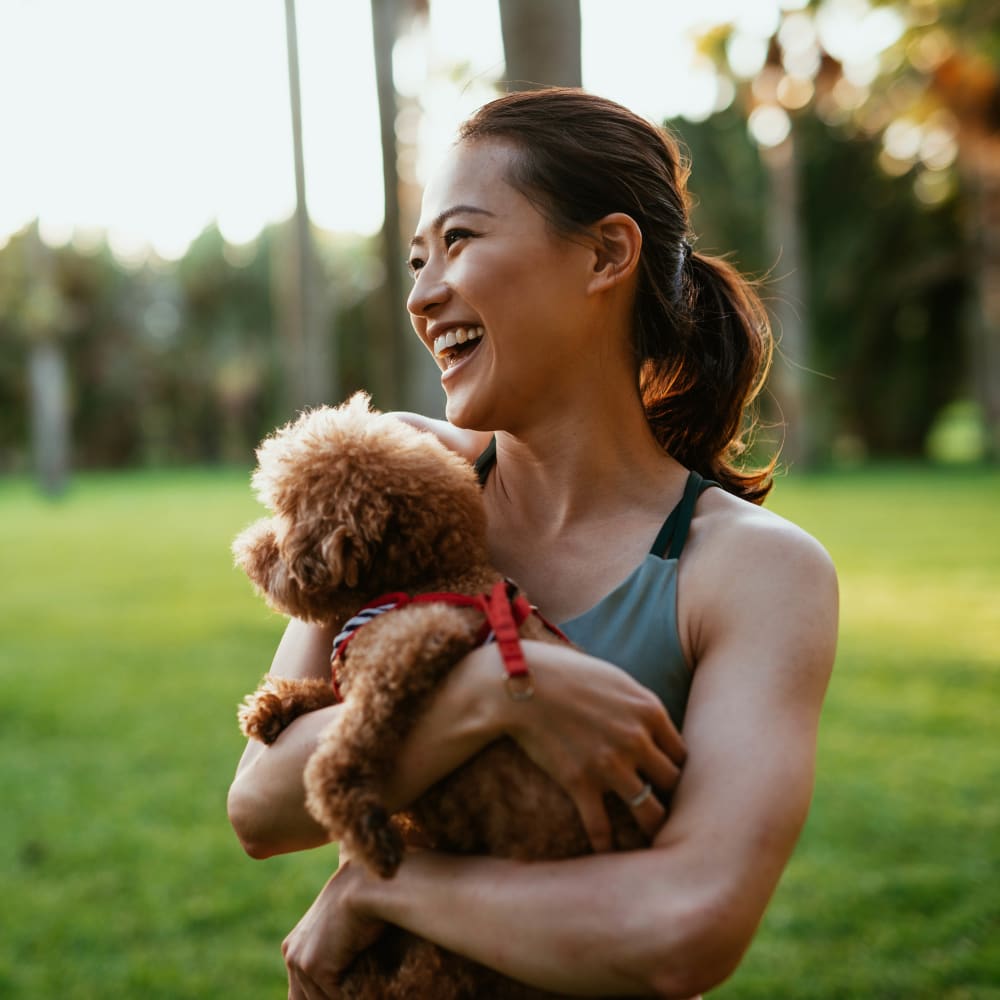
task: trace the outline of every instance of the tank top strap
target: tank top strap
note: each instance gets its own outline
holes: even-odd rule
[[[651,554],[667,559],[676,559],[680,557],[689,532],[691,522],[697,501],[702,492],[709,488],[719,486],[715,481],[705,479],[692,469],[687,479],[681,500],[671,512],[661,528],[650,550]]]
[[[487,480],[490,472],[496,460],[496,451],[497,445],[496,438],[494,435],[487,446],[475,460],[473,467],[481,486],[485,486]]]

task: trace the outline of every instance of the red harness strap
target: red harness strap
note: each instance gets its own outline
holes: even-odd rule
[[[347,646],[363,625],[380,614],[418,603],[443,603],[455,606],[476,608],[483,613],[485,619],[476,639],[476,644],[481,645],[494,637],[498,645],[507,675],[508,692],[513,699],[529,698],[533,691],[530,674],[520,641],[519,628],[531,614],[536,614],[550,632],[568,643],[568,638],[554,625],[546,620],[519,592],[511,581],[501,580],[487,594],[467,595],[450,592],[438,592],[414,595],[398,592],[386,594],[366,604],[335,639],[331,660],[331,682],[338,701],[343,700],[337,679],[337,661],[343,657]]]

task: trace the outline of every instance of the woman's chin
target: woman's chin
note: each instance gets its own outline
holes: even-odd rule
[[[484,421],[487,409],[483,405],[483,398],[465,388],[456,386],[452,391],[446,390],[446,399],[445,414],[448,421],[454,426],[469,430],[479,430],[490,429]]]

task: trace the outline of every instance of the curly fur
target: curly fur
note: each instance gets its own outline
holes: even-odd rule
[[[232,544],[236,560],[271,607],[296,617],[338,628],[364,604],[386,591],[484,593],[502,577],[488,562],[485,513],[474,471],[432,436],[370,409],[366,395],[358,393],[342,406],[315,408],[262,442],[252,485],[273,515],[248,527]],[[412,604],[372,620],[354,635],[337,672],[344,703],[336,721],[323,733],[305,771],[307,806],[314,817],[359,860],[384,877],[392,877],[401,861],[406,839],[443,851],[536,860],[578,856],[590,848],[572,800],[507,738],[492,744],[422,796],[404,813],[391,818],[378,794],[416,720],[453,667],[474,647],[483,616],[477,610],[436,603]],[[379,998],[539,998],[552,995],[531,989],[403,931],[393,928],[356,962],[343,983],[344,996],[364,1000]],[[239,710],[244,734],[270,744],[295,717],[335,702],[331,683],[267,677]],[[608,796],[618,848],[636,848],[645,842],[629,811]],[[522,636],[556,641],[534,615],[522,627]]]

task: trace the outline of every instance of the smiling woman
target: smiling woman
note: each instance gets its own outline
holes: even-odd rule
[[[516,151],[503,142],[485,141],[459,144],[425,191],[422,216],[412,246],[410,266],[415,282],[407,303],[415,330],[443,369],[442,382],[447,395],[446,418],[457,426],[486,431],[519,418],[530,422],[540,399],[559,395],[562,380],[576,381],[581,373],[562,364],[582,335],[580,298],[587,293],[579,279],[581,265],[590,248],[585,242],[562,238],[533,203],[507,182]],[[461,329],[484,330],[472,350],[440,356],[435,347],[437,340]],[[595,315],[594,336],[605,325]],[[496,423],[498,404],[503,407],[502,423]]]
[[[486,510],[490,561],[518,584],[578,648],[524,641],[535,689],[528,701],[505,696],[496,646],[484,645],[462,660],[414,728],[383,799],[398,809],[503,734],[512,737],[573,799],[594,853],[567,860],[526,863],[413,850],[388,882],[347,861],[284,943],[291,998],[336,996],[356,955],[393,923],[547,995],[689,997],[729,977],[745,952],[797,839],[811,797],[818,718],[833,660],[837,614],[836,578],[827,555],[808,534],[760,507],[769,490],[771,465],[755,470],[738,462],[749,411],[771,356],[766,315],[752,288],[725,262],[692,249],[684,163],[671,137],[620,105],[573,89],[510,94],[483,107],[463,125],[447,159],[428,185],[409,260],[414,281],[407,305],[416,334],[440,367],[448,422],[409,417],[477,465]],[[230,793],[230,816],[249,853],[259,857],[320,844],[325,837],[302,806],[302,772],[322,730],[338,718],[336,706],[298,719],[271,747],[248,746]],[[271,666],[278,676],[325,677],[332,635],[293,620]],[[650,840],[649,849],[613,852],[605,796],[618,797]]]

